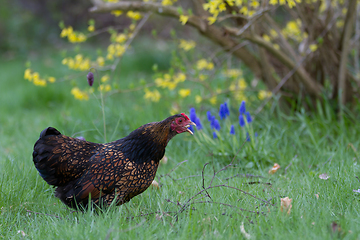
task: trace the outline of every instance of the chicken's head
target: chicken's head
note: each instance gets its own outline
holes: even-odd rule
[[[180,114],[175,116],[175,117],[171,124],[171,129],[172,131],[176,131],[176,133],[181,133],[186,131],[190,133],[190,134],[194,134],[193,133],[189,128],[191,124],[192,125],[196,126],[196,124],[190,120],[188,116],[186,114],[182,113]]]

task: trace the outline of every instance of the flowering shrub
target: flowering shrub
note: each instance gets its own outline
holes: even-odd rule
[[[240,149],[239,156],[246,151],[241,151],[241,148],[252,150],[256,147],[255,137],[257,137],[257,133],[254,132],[252,124],[253,120],[250,113],[246,109],[246,102],[242,101],[239,109],[239,113],[236,118],[230,112],[227,102],[220,104],[219,110],[217,114],[213,114],[210,110],[206,114],[206,119],[201,119],[197,116],[195,108],[191,108],[189,116],[192,121],[196,123],[196,127],[191,126],[191,129],[194,133],[195,138],[198,143],[206,153],[210,153],[214,155],[233,157]]]

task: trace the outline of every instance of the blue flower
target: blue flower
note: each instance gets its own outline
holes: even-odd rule
[[[244,118],[242,114],[240,114],[239,117],[239,124],[242,128],[243,127],[245,126],[245,122]]]
[[[226,102],[224,103],[225,115],[229,116],[230,113],[229,110],[227,103]]]
[[[252,122],[252,118],[249,112],[244,113],[246,114],[246,119],[248,123],[251,123]]]
[[[235,130],[234,125],[231,125],[230,132],[231,135],[235,135]]]
[[[242,101],[239,109],[239,113],[241,114],[245,114],[246,110],[245,101]]]
[[[219,122],[215,117],[213,125],[216,130],[218,131],[222,128],[221,127]]]
[[[190,111],[190,115],[189,113],[190,119],[193,123],[194,121],[195,123],[195,121],[197,117],[195,108],[191,108]]]
[[[222,104],[221,103],[219,111],[219,115],[221,120],[224,119],[226,119],[226,111],[225,106],[226,105]]]
[[[188,129],[192,132],[194,133],[194,127],[191,125]]]
[[[212,116],[210,111],[208,111],[207,114],[207,118],[210,123],[212,120]]]
[[[196,125],[196,127],[199,131],[200,130],[203,128],[199,118],[197,116],[195,120],[196,121],[194,121]]]
[[[213,137],[214,139],[219,137],[217,135],[216,132],[213,132]]]

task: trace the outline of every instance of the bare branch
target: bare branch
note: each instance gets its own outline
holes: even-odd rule
[[[347,64],[349,48],[349,40],[351,36],[351,34],[353,30],[353,24],[355,17],[357,5],[357,0],[350,0],[346,17],[344,30],[343,31],[341,45],[342,47],[339,70],[338,83],[340,93],[339,100],[339,106],[344,105],[346,100],[346,86]],[[341,115],[341,110],[340,113]]]

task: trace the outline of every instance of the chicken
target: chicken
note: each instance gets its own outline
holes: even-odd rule
[[[167,118],[162,121],[145,124],[132,132],[127,136],[116,141],[104,144],[94,143],[62,135],[56,128],[49,127],[41,132],[40,137],[34,145],[33,162],[40,175],[48,184],[56,187],[55,196],[68,206],[74,208],[85,209],[89,202],[98,206],[107,206],[113,203],[119,205],[128,202],[132,198],[146,190],[151,184],[154,178],[160,161],[164,155],[167,144],[175,135],[184,132],[193,133],[188,128],[192,125],[196,125],[185,114],[181,113]]]

